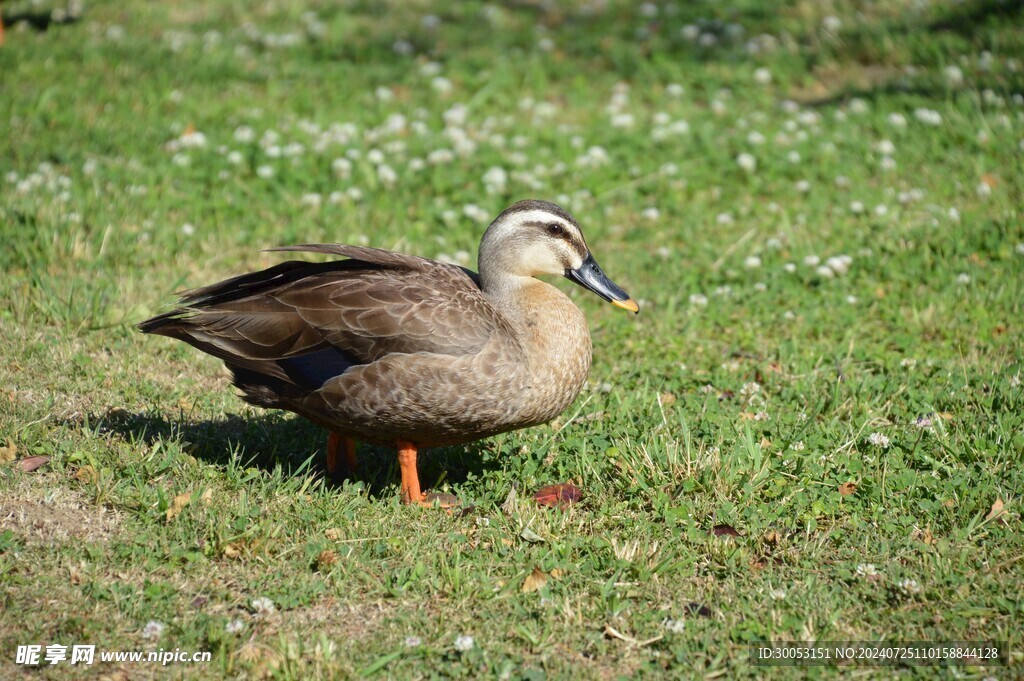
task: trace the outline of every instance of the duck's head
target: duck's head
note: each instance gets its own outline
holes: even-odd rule
[[[638,313],[639,306],[626,292],[607,277],[591,254],[578,223],[569,213],[556,204],[538,200],[525,200],[513,204],[494,219],[483,236],[479,252],[479,272],[485,292],[491,286],[500,286],[503,279],[529,278],[545,274],[562,275],[617,306]]]

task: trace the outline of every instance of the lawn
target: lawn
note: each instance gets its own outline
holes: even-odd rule
[[[1024,543],[1020,531],[1024,460],[1024,8],[1019,2],[882,0],[875,2],[380,2],[89,2],[82,7],[44,0],[3,2],[7,39],[0,53],[0,676],[4,678],[590,678],[831,678],[837,668],[754,667],[749,644],[764,640],[1002,641],[1011,667],[960,666],[960,679],[1024,676]],[[400,505],[394,450],[364,446],[356,479],[333,485],[323,476],[324,431],[289,414],[251,409],[237,398],[220,363],[183,344],[138,333],[133,325],[173,304],[174,292],[280,262],[267,248],[311,241],[373,245],[474,266],[477,244],[490,219],[513,201],[530,197],[556,201],[576,215],[602,268],[641,304],[635,317],[562,280],[591,323],[595,357],[589,384],[555,423],[421,456],[424,485],[456,494],[465,509],[452,513]],[[16,665],[16,648],[28,644],[96,645],[97,650],[210,651],[210,662]],[[563,510],[540,507],[530,497],[544,484],[577,484],[584,498]],[[936,678],[934,667],[860,667],[862,678]]]

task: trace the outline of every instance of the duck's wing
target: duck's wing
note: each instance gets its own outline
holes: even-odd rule
[[[227,362],[231,369],[239,368],[280,379],[309,390],[354,365],[370,363],[388,354],[425,352],[458,356],[476,352],[505,322],[484,297],[472,275],[461,268],[418,257],[377,249],[340,245],[304,245],[273,250],[317,252],[344,256],[349,260],[315,263],[292,261],[184,293],[179,308],[139,324],[141,331],[175,337]]]

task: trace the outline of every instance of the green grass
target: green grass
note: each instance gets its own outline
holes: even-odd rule
[[[785,2],[660,2],[653,17],[635,3],[373,3],[88,2],[81,20],[37,29],[9,26],[0,57],[0,444],[52,460],[31,474],[0,466],[0,677],[29,673],[13,663],[18,644],[94,644],[101,650],[212,650],[208,665],[106,664],[97,671],[115,678],[425,678],[832,677],[836,668],[755,668],[747,644],[761,639],[1008,641],[1012,668],[964,668],[964,678],[1014,678],[1022,674],[1024,546],[1019,530],[1024,464],[1024,102],[1024,11],[1014,2]],[[364,447],[359,479],[335,487],[322,480],[323,432],[290,415],[255,411],[236,399],[218,363],[179,343],[138,334],[132,325],[167,306],[175,292],[279,261],[260,249],[304,241],[353,242],[472,262],[487,219],[525,196],[557,200],[576,214],[604,270],[642,303],[637,318],[564,283],[590,320],[596,354],[589,387],[556,423],[424,456],[421,479],[458,495],[471,510],[452,515],[399,505],[394,452]],[[583,488],[584,500],[565,512],[540,509],[529,500],[538,487],[568,480]],[[93,678],[98,668],[61,664],[32,678]],[[41,5],[5,1],[7,23]],[[203,133],[205,146],[174,148],[189,128]],[[536,569],[548,577],[539,590],[522,589]],[[903,668],[902,676],[934,679],[934,669]],[[493,166],[506,170],[505,184],[484,178]],[[892,678],[893,669],[864,669],[868,678]],[[733,527],[741,536],[715,536],[715,526]],[[165,625],[159,636],[144,636],[150,621]],[[714,38],[685,38],[687,24]],[[258,612],[258,598],[270,598],[275,612]]]

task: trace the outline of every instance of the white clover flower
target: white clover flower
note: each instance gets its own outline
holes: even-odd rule
[[[783,600],[786,598],[787,594],[785,590],[781,588],[775,588],[770,591],[768,595],[773,600]]]
[[[687,40],[692,42],[697,40],[701,33],[700,27],[692,23],[687,25],[683,26],[680,32],[682,37]]]
[[[438,76],[442,71],[442,66],[439,62],[430,61],[423,64],[420,68],[420,73],[425,76],[431,78]]]
[[[427,162],[433,165],[437,165],[449,163],[453,161],[455,157],[454,153],[449,149],[438,149],[430,152],[427,156]]]
[[[461,635],[456,638],[454,645],[455,649],[460,652],[467,652],[473,649],[475,642],[473,636]]]
[[[824,279],[831,279],[835,277],[835,272],[831,268],[826,265],[822,265],[817,267],[815,271],[818,276]]]
[[[846,298],[846,302],[851,305],[853,305],[857,304],[858,300],[857,296],[852,295],[848,295]]]
[[[964,75],[961,69],[955,65],[949,65],[943,69],[943,74],[948,85],[953,86],[961,86],[964,82]]]
[[[264,179],[268,179],[274,176],[275,173],[274,168],[268,165],[260,165],[256,170],[257,176]]]
[[[508,173],[502,168],[498,166],[493,166],[486,171],[483,177],[483,182],[487,189],[488,193],[494,194],[504,192],[506,188],[508,177]]]
[[[398,180],[398,176],[395,170],[390,166],[386,164],[380,164],[377,168],[377,174],[379,179],[384,186],[390,188],[396,184]]]
[[[757,167],[757,163],[756,159],[753,155],[744,152],[738,155],[736,161],[740,168],[747,172],[754,172]]]
[[[437,76],[432,79],[431,84],[432,88],[437,92],[442,95],[450,93],[453,89],[453,85],[449,79],[442,76]]]
[[[868,439],[869,443],[886,450],[890,445],[890,439],[885,435],[878,432],[874,432],[869,435]]]
[[[1019,255],[1024,255],[1024,242],[1020,243],[1018,243],[1015,247],[1015,252]]]
[[[923,589],[915,579],[905,578],[907,579],[900,580],[897,584],[900,589],[905,593],[909,595],[919,594]]]
[[[848,107],[850,112],[858,115],[867,113],[870,108],[868,104],[864,99],[858,98],[853,98]]]
[[[956,283],[960,285],[965,285],[971,283],[971,276],[966,273],[960,273],[956,278]]]
[[[724,212],[723,213],[719,213],[716,217],[717,224],[725,226],[734,224],[734,219],[732,215],[728,213]]]
[[[462,208],[465,216],[474,221],[480,223],[484,223],[488,221],[490,217],[489,213],[475,204],[468,204]]]
[[[756,421],[769,421],[770,417],[768,413],[764,411],[760,411],[755,413],[753,419]]]
[[[644,209],[641,214],[644,219],[651,221],[657,221],[660,217],[660,212],[658,208],[652,206]]]
[[[789,445],[789,448],[794,451],[802,451],[805,449],[805,445],[803,441],[795,441]]]
[[[746,257],[743,264],[746,269],[756,269],[762,267],[762,262],[760,257],[754,255]]]
[[[751,131],[747,136],[747,140],[748,144],[755,146],[763,145],[766,140],[765,136],[761,133],[757,131]]]
[[[811,254],[804,257],[803,262],[804,266],[814,267],[818,266],[821,261],[819,256]]]
[[[611,126],[617,128],[632,128],[635,123],[635,119],[633,115],[628,113],[620,113],[612,116],[610,122]]]
[[[181,232],[186,236],[192,236],[195,232],[195,227],[190,223],[184,223],[181,228]]]
[[[890,156],[896,153],[896,148],[892,141],[884,138],[875,145],[875,150],[882,155]]]
[[[665,90],[666,94],[673,98],[677,98],[681,96],[686,92],[683,86],[676,83],[671,83],[666,86]]]
[[[937,126],[942,124],[942,117],[940,112],[922,107],[915,109],[914,114],[915,118],[920,122],[926,125]]]
[[[796,151],[790,151],[787,155],[787,159],[790,163],[795,164],[800,163],[801,159],[801,155]]]
[[[896,169],[897,165],[896,161],[892,157],[888,156],[883,156],[879,162],[879,166],[883,171],[890,172]]]
[[[235,619],[226,623],[225,628],[225,632],[229,634],[236,634],[240,632],[244,629],[244,622],[240,619]]]
[[[933,425],[932,419],[927,416],[919,416],[914,422],[915,427],[922,429],[930,429]]]
[[[342,178],[347,178],[351,175],[352,165],[351,161],[346,158],[340,157],[333,160],[331,165],[332,170],[336,175]]]
[[[888,115],[887,120],[889,124],[896,128],[905,128],[907,124],[907,121],[904,115],[894,112]]]
[[[825,265],[833,271],[837,275],[842,275],[846,274],[852,262],[852,258],[845,255],[841,255],[839,256],[831,257],[826,260]]]
[[[879,574],[874,564],[868,563],[861,563],[856,566],[856,575],[863,577],[868,577],[875,576]]]
[[[983,181],[978,183],[976,187],[976,193],[978,197],[982,198],[986,198],[990,196],[992,192],[992,187],[986,182]]]
[[[833,15],[830,15],[823,18],[822,23],[822,27],[827,31],[834,33],[838,31],[842,28],[842,23],[841,19]]]
[[[685,630],[685,621],[681,619],[674,619],[666,618],[662,624],[663,628],[670,633],[679,634],[683,633]]]
[[[409,636],[405,638],[404,643],[405,647],[410,648],[414,648],[420,646],[422,643],[422,639],[417,636]]]
[[[182,148],[201,148],[206,146],[207,142],[205,134],[199,131],[193,130],[188,130],[179,137],[178,142]]]
[[[161,637],[165,629],[165,625],[162,623],[151,619],[145,626],[142,631],[142,637],[147,640],[155,640]]]
[[[705,295],[698,293],[689,295],[689,302],[692,306],[701,307],[706,307],[708,304],[708,299]]]
[[[793,273],[797,271],[797,266],[793,263],[789,262],[784,264],[783,267],[784,271],[788,273]]]
[[[267,614],[275,612],[276,608],[273,602],[270,598],[264,596],[262,597],[258,597],[251,600],[250,605],[251,609],[257,614]]]
[[[755,83],[762,85],[769,85],[772,81],[772,73],[766,68],[761,68],[755,69],[753,76]]]

